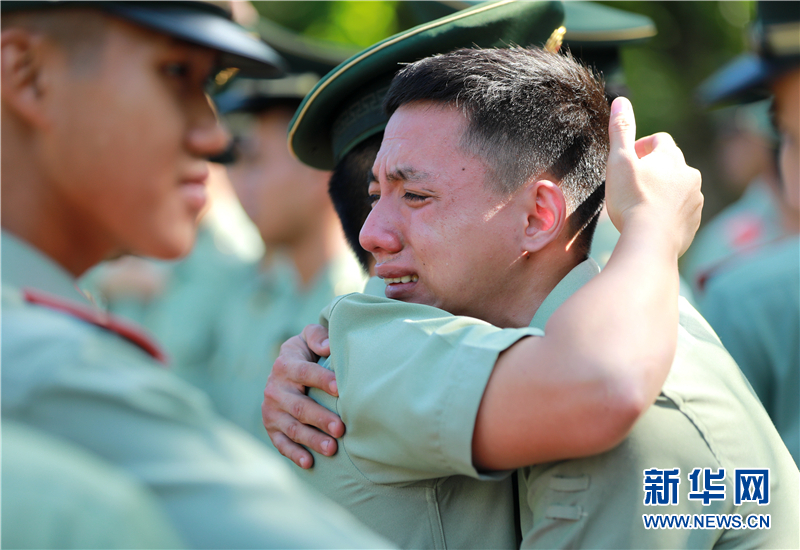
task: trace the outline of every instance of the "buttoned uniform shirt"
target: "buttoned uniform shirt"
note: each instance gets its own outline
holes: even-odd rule
[[[3,458],[2,471],[2,541],[5,548],[183,548],[183,544],[153,495],[123,471],[107,463],[83,449],[28,426],[4,418],[2,425]]]
[[[305,326],[318,321],[319,313],[335,296],[359,291],[364,287],[365,277],[355,257],[347,250],[335,257],[328,265],[324,266],[307,288],[302,287],[297,272],[289,258],[282,255],[273,256],[267,266],[254,265],[249,267],[240,288],[230,294],[217,316],[212,338],[215,351],[208,365],[207,383],[200,385],[210,396],[218,412],[264,442],[270,443],[261,418],[263,390],[282,343],[294,335],[301,333]],[[204,365],[197,365],[196,370],[204,369]]]
[[[703,318],[682,298],[678,347],[675,361],[660,396],[620,446],[600,455],[519,469],[520,518],[524,548],[700,548],[727,547],[796,548],[798,543],[798,471],[780,437],[740,371]],[[503,331],[472,320],[419,311],[421,306],[354,294],[337,301],[328,313],[332,361],[348,361],[346,369],[336,371],[340,397],[334,407],[348,427],[340,443],[347,456],[356,454],[364,470],[376,476],[390,464],[389,473],[402,472],[408,479],[456,474],[481,479],[472,464],[471,445],[475,416],[496,355],[517,340],[503,340]],[[712,514],[769,515],[770,529],[739,529],[717,525],[693,529],[647,529],[644,514]],[[540,334],[551,314],[573,293],[600,271],[594,261],[588,260],[570,271],[539,307],[531,323],[531,335]],[[736,469],[768,469],[769,501],[763,505],[750,501],[734,504]],[[646,506],[645,471],[678,469],[677,504]],[[708,503],[689,497],[691,486],[688,476],[697,468],[710,468],[709,482],[724,468],[725,497]],[[460,359],[475,341],[484,344],[483,355]],[[367,434],[358,424],[366,424],[371,441],[364,443],[364,436],[348,442],[355,428]],[[446,345],[428,336],[444,330]],[[489,525],[477,515],[464,522]],[[705,480],[698,478],[701,484],[695,493],[703,493]],[[317,457],[317,465],[327,463],[326,457]],[[425,327],[424,331],[411,330],[416,325]],[[388,478],[399,482],[399,474]]]
[[[689,281],[698,299],[702,298],[707,282],[717,274],[720,267],[724,267],[725,262],[738,255],[785,236],[786,231],[782,225],[780,209],[774,193],[764,181],[754,180],[739,199],[721,211],[699,230],[690,247],[681,259],[681,271]]]
[[[50,259],[5,231],[2,236],[2,419],[13,419],[74,443],[127,472],[153,492],[187,546],[204,548],[375,547],[387,544],[328,501],[308,492],[283,462],[245,433],[217,416],[206,396],[159,365],[144,349],[155,350],[133,330],[123,330],[120,323],[96,312],[78,290],[72,277]]]
[[[752,255],[746,256],[710,281],[707,292],[701,305],[704,314],[753,387],[777,428],[797,464],[800,464],[800,237],[792,236],[763,247]]]

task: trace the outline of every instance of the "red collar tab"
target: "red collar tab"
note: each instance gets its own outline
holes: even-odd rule
[[[69,314],[80,319],[113,332],[121,336],[141,348],[159,362],[166,365],[168,361],[167,356],[155,342],[146,334],[133,324],[113,316],[106,312],[41,291],[24,287],[22,291],[25,300],[30,303],[40,305]]]

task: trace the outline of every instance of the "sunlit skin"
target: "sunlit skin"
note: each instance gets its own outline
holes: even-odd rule
[[[487,185],[488,169],[483,160],[465,151],[459,143],[467,122],[459,111],[427,102],[403,105],[392,116],[387,126],[382,145],[375,162],[369,187],[373,208],[361,231],[360,242],[376,258],[375,274],[382,278],[415,277],[419,280],[386,285],[386,297],[434,306],[455,314],[477,317],[499,326],[526,326],[543,298],[569,269],[564,241],[555,229],[558,215],[543,209],[541,219],[530,217],[533,182],[510,196],[502,196]],[[547,269],[539,269],[527,258],[531,252],[531,236],[542,230],[553,231],[540,254],[556,254],[560,245],[561,264],[550,264]],[[559,196],[562,215],[564,199],[556,185],[548,182],[550,191]]]
[[[215,65],[216,54],[112,18],[107,18],[108,30],[95,66],[76,71],[57,42],[13,27],[3,32],[3,78],[11,79],[3,89],[3,226],[45,252],[76,276],[113,252],[123,251],[168,259],[188,253],[193,243],[198,215],[206,203],[207,157],[224,150],[229,136],[219,125],[203,88]],[[25,55],[30,61],[35,95],[14,80],[15,60]]]
[[[788,203],[795,211],[800,210],[800,69],[797,69],[783,76],[773,84],[775,121],[780,135],[780,167],[785,196]]]

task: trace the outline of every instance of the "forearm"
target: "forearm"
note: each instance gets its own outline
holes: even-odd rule
[[[614,397],[630,404],[633,411],[642,411],[654,401],[669,371],[677,345],[679,277],[677,263],[678,251],[672,238],[659,229],[657,219],[629,219],[616,247],[603,272],[574,294],[551,318],[546,328],[546,340],[552,336],[555,341],[547,343],[564,351],[564,368],[585,364],[598,371],[604,384]]]
[[[504,469],[561,459],[586,456],[607,450],[622,440],[638,418],[656,398],[671,365],[677,340],[678,292],[677,253],[666,240],[658,241],[646,225],[633,222],[622,236],[605,270],[570,297],[551,317],[543,338],[528,338],[506,351],[499,359],[483,397],[476,423],[473,441],[473,458],[478,469]]]

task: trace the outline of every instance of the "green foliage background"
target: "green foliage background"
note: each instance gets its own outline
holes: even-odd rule
[[[601,3],[621,9],[648,15],[655,23],[659,34],[645,44],[625,48],[622,53],[623,66],[637,117],[638,136],[661,131],[669,132],[683,149],[688,163],[700,169],[703,174],[706,199],[703,219],[708,219],[726,204],[736,198],[717,178],[713,157],[713,132],[712,115],[697,104],[694,98],[697,85],[723,64],[746,49],[746,26],[756,10],[753,1],[709,1],[697,2],[675,1],[607,1]],[[413,19],[403,1],[271,1],[254,3],[260,14],[297,32],[319,39],[362,48],[411,26]]]

